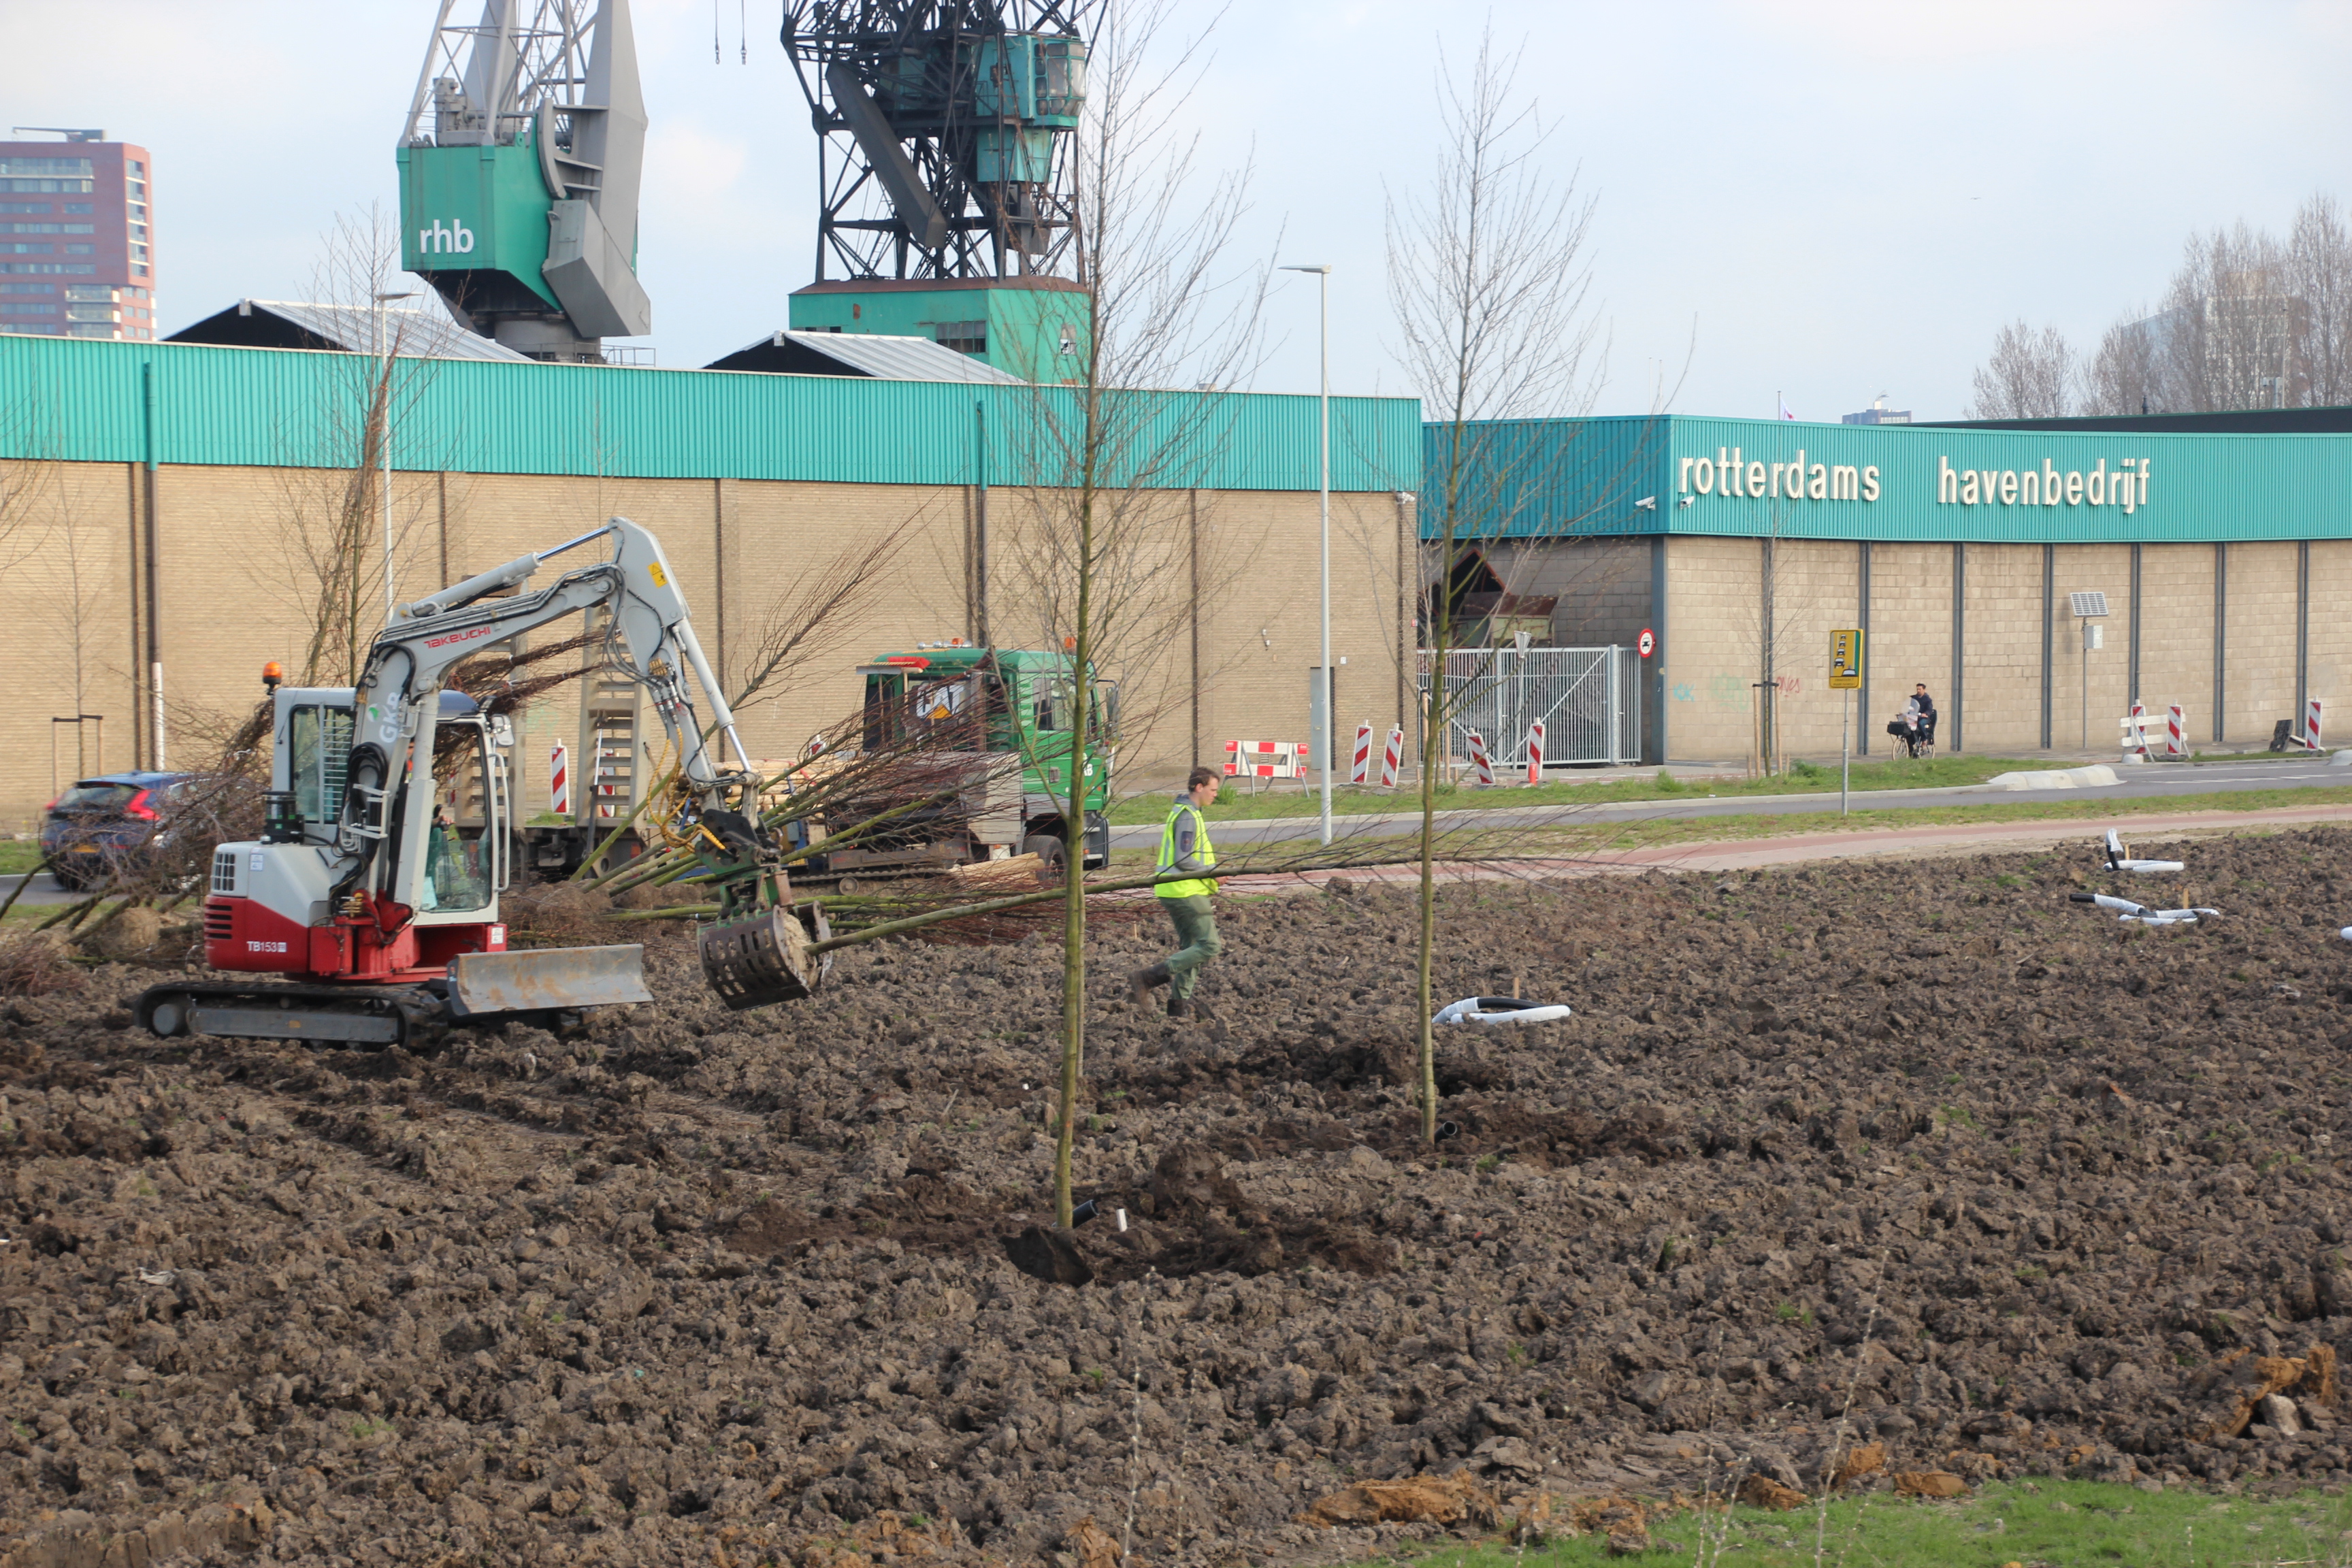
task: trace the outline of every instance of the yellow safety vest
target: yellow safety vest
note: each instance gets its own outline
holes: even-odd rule
[[[1157,865],[1158,873],[1164,874],[1177,868],[1176,828],[1181,814],[1191,813],[1195,821],[1196,836],[1195,858],[1204,865],[1213,867],[1217,858],[1207,831],[1205,819],[1195,805],[1183,799],[1174,804],[1164,824]],[[1218,886],[1213,879],[1192,879],[1159,883],[1154,890],[1161,899],[1178,899],[1212,895]]]

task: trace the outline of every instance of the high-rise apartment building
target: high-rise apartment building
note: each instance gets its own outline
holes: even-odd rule
[[[156,337],[151,157],[142,146],[107,141],[102,130],[17,127],[18,134],[45,130],[65,140],[0,142],[0,331],[150,341]]]

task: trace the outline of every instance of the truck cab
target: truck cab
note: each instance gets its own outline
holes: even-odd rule
[[[842,851],[831,858],[842,865],[887,863],[884,858],[950,864],[1029,851],[1057,860],[1067,856],[1063,814],[1073,765],[1082,780],[1086,827],[1082,866],[1094,868],[1108,862],[1110,779],[1116,751],[1118,688],[1109,680],[1078,681],[1068,654],[949,646],[881,654],[857,669],[864,681],[862,746],[869,752],[925,737],[951,752],[970,752],[973,786],[957,810],[958,826],[927,840],[885,848]],[[1080,693],[1091,685],[1094,700],[1081,715]]]

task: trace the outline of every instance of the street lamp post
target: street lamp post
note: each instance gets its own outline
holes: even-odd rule
[[[391,382],[393,353],[384,328],[384,306],[391,301],[413,297],[415,291],[375,292],[376,339],[383,350],[381,395],[383,398],[381,441],[384,590],[387,626],[393,622],[395,601],[391,484]]]
[[[1320,669],[1318,678],[1324,719],[1320,754],[1317,759],[1320,772],[1320,842],[1327,847],[1332,842],[1332,756],[1337,717],[1334,703],[1330,624],[1329,509],[1329,444],[1328,279],[1333,268],[1330,263],[1286,267],[1282,269],[1318,274],[1320,358],[1320,525],[1319,546],[1320,604]]]

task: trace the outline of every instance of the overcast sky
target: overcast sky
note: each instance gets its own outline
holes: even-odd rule
[[[2006,319],[2053,322],[2086,346],[2126,307],[2159,293],[2188,229],[2239,220],[2284,228],[2299,200],[2337,180],[2352,109],[2340,79],[2352,52],[2352,5],[2079,3],[1592,5],[1496,4],[1495,31],[1528,49],[1520,83],[1554,125],[1545,157],[1596,197],[1592,294],[1613,346],[1601,412],[1643,409],[1661,366],[1681,413],[1769,416],[1777,390],[1802,419],[1833,419],[1884,393],[1924,419],[1961,414],[1974,367]],[[435,11],[432,0],[0,0],[0,99],[9,124],[96,125],[152,151],[161,313],[166,331],[245,296],[303,298],[320,242],[337,212],[397,203],[393,154]],[[1333,264],[1334,383],[1339,392],[1400,391],[1380,273],[1381,193],[1425,182],[1433,158],[1433,66],[1441,46],[1465,62],[1476,45],[1477,10],[1388,0],[1250,0],[1217,29],[1215,66],[1189,107],[1213,162],[1256,161],[1246,249]],[[785,322],[787,293],[813,277],[814,139],[775,35],[775,0],[750,0],[749,65],[739,63],[738,0],[719,0],[723,64],[712,63],[712,0],[637,0],[635,11],[651,128],[641,257],[661,364],[699,365]],[[1261,389],[1308,392],[1316,381],[1313,281],[1283,284]]]

